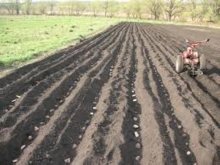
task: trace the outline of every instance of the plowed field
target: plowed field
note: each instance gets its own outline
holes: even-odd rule
[[[78,44],[61,51],[41,61],[23,67],[0,80],[0,165],[15,164],[23,165],[28,164],[48,164],[55,165],[70,164],[74,165],[89,164],[96,165],[111,164],[176,165],[174,164],[203,165],[220,164],[220,56],[218,45],[220,41],[220,30],[205,32],[201,30],[194,31],[188,27],[180,27],[133,23],[120,23],[93,37],[89,38]],[[207,70],[204,75],[196,77],[189,76],[186,72],[179,74],[175,73],[175,63],[176,57],[184,48],[184,37],[198,39],[210,36],[211,42],[201,50],[208,56]]]

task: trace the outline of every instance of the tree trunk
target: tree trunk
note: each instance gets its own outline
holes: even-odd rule
[[[16,0],[16,14],[19,15],[20,8],[19,5],[19,0]]]
[[[172,19],[172,14],[170,13],[168,13],[168,20],[171,21]]]
[[[154,20],[157,20],[157,14],[155,10],[154,13]]]
[[[96,10],[93,10],[93,16],[96,17]]]
[[[105,8],[105,18],[107,15],[107,10]]]

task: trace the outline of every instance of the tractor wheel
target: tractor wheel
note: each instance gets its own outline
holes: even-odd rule
[[[182,56],[178,55],[177,57],[176,64],[176,72],[179,73],[183,71],[183,60]]]
[[[200,65],[199,68],[202,70],[206,69],[206,59],[204,54],[202,54],[199,58],[200,63],[199,61]]]

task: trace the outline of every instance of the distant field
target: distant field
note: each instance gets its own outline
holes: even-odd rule
[[[0,16],[0,67],[16,65],[19,63],[27,61],[46,52],[49,52],[56,49],[66,45],[70,43],[78,41],[80,38],[85,37],[98,31],[104,29],[113,24],[115,24],[121,20],[117,19],[105,18],[83,17],[54,16]]]
[[[139,20],[135,19],[119,19],[115,18],[93,17],[85,17],[63,16],[0,16],[0,69],[6,67],[12,66],[16,66],[44,54],[49,54],[54,51],[68,45],[68,44],[77,42],[82,38],[87,37],[91,34],[94,34],[108,27],[121,21],[140,22],[150,23],[157,24],[168,24],[185,25],[182,23],[160,21]]]

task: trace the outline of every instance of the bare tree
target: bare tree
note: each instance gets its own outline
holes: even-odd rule
[[[25,0],[25,12],[28,16],[30,13],[31,7],[32,1],[33,0]]]
[[[1,2],[1,6],[0,6],[3,11],[4,9],[7,13],[8,14],[12,15],[13,13],[14,15],[15,5],[13,1],[14,0],[2,0]]]
[[[220,0],[211,0],[213,8],[212,6],[213,10],[213,12],[215,15],[216,16],[219,18],[220,16]]]
[[[131,15],[132,13],[133,18],[137,18],[141,19],[142,17],[142,10],[144,5],[143,4],[143,0],[130,0],[129,4],[131,11]]]
[[[109,3],[109,10],[108,8],[109,17],[114,17],[117,13],[119,9],[119,4],[115,1],[117,0],[110,0]]]
[[[158,20],[160,16],[163,11],[163,1],[161,0],[149,0],[147,1],[148,3],[148,7],[151,13],[154,17],[155,20]]]
[[[167,13],[168,19],[170,22],[174,16],[175,17],[183,11],[183,7],[182,0],[166,0],[165,4],[166,4],[165,12]]]
[[[20,11],[20,1],[18,0],[16,0],[16,14],[19,15]]]
[[[190,2],[192,6],[193,9],[196,9],[198,3],[197,0],[190,0]]]
[[[93,13],[93,17],[94,15],[96,17],[98,13],[101,9],[101,4],[100,0],[95,0],[91,2],[90,7]]]
[[[103,3],[104,13],[105,17],[106,17],[108,12],[109,6],[109,0],[105,0]]]
[[[39,13],[43,15],[46,14],[47,10],[47,4],[43,2],[40,2],[39,7],[38,5]]]
[[[210,9],[209,0],[190,0],[190,2],[189,6],[190,6],[189,10],[191,17],[192,21],[198,21],[202,22],[203,20],[206,16],[206,15]]]
[[[55,2],[52,0],[49,2],[48,1],[48,5],[50,10],[50,15],[53,15],[55,4],[56,6],[56,2]]]
[[[190,0],[191,6],[191,18],[193,22],[197,16],[197,13],[198,15],[196,8],[197,10],[197,4],[196,0]]]
[[[86,8],[85,4],[82,2],[76,0],[72,0],[74,1],[71,1],[63,3],[62,7],[60,8],[62,8],[67,11],[68,11],[68,14],[71,15],[78,15],[76,16],[82,15]]]
[[[102,4],[104,12],[104,16],[107,17],[109,13],[110,18],[112,15],[113,17],[114,12],[113,14],[113,10],[117,11],[116,10],[117,7],[115,6],[116,2],[115,0],[105,0],[102,2],[103,6]]]
[[[78,16],[82,15],[86,8],[83,2],[81,2],[77,1],[73,3],[75,15],[79,15]]]
[[[132,14],[131,8],[129,3],[125,3],[122,8],[122,12],[126,14],[127,18],[130,18],[131,16],[131,12]]]

